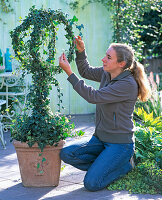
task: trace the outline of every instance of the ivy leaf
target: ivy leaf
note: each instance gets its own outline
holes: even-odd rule
[[[41,168],[40,167],[40,163],[37,163],[37,169]]]
[[[84,25],[83,24],[79,25],[81,26],[77,25],[76,28],[79,29],[80,32],[83,27],[84,29]]]
[[[44,158],[42,158],[42,163],[46,161],[46,159]]]
[[[72,17],[74,18],[70,21],[75,22],[79,21],[77,20],[79,19],[75,16]]]
[[[53,22],[55,25],[56,26],[60,23],[53,20]]]
[[[49,89],[52,90],[52,86],[50,85],[49,84]]]
[[[49,53],[45,50],[43,50],[43,54],[45,54],[45,55]]]
[[[31,136],[27,136],[27,140],[31,140],[32,137]]]

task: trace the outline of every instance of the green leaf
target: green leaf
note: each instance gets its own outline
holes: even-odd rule
[[[44,158],[42,158],[42,162],[45,162],[47,160]]]
[[[45,50],[43,50],[43,54],[45,54],[45,55],[49,53]]]
[[[61,167],[61,171],[63,171],[64,170],[66,166],[64,165],[62,166]]]
[[[78,133],[77,131],[77,135],[79,136],[83,136],[85,132],[84,133],[81,129]]]
[[[27,136],[27,140],[31,140],[32,137],[31,136]]]
[[[56,26],[60,23],[53,20],[53,22],[55,25]]]
[[[49,84],[49,89],[52,90],[52,86],[50,85]]]
[[[72,22],[77,22],[78,20],[79,19],[75,16],[73,16]]]
[[[41,168],[40,167],[40,163],[37,163],[37,169]]]

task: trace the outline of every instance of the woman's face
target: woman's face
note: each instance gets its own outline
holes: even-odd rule
[[[105,72],[106,71],[110,73],[113,73],[117,71],[121,70],[120,63],[117,62],[117,56],[115,50],[111,47],[107,50],[106,55],[102,60],[103,64],[103,68]]]

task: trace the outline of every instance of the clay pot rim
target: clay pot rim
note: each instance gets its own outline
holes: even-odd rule
[[[13,144],[15,147],[16,148],[39,148],[37,143],[35,143],[32,147],[28,147],[30,146],[26,143],[28,142],[20,142],[22,141],[13,140]],[[66,141],[65,140],[61,140],[57,143],[59,144],[56,146],[52,145],[54,146],[47,145],[45,146],[46,150],[48,148],[54,148],[58,149],[63,148],[64,145]]]

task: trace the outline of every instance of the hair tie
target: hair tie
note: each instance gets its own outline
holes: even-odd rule
[[[135,59],[133,65],[134,69],[136,69],[137,65],[137,63]]]

